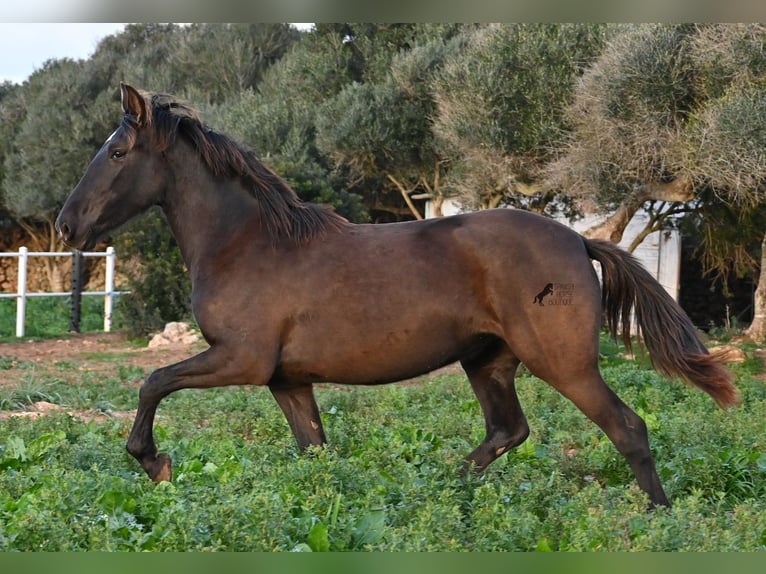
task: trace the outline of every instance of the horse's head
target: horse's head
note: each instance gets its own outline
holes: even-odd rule
[[[56,228],[65,242],[72,247],[85,250],[93,248],[102,237],[133,217],[160,202],[165,185],[163,169],[158,169],[163,157],[153,144],[150,126],[151,120],[151,110],[145,97],[135,88],[121,83],[121,100],[124,117],[120,125],[105,142],[89,164],[85,173],[66,201],[56,221]]]

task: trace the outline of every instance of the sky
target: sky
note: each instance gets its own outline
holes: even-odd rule
[[[31,73],[40,68],[47,60],[64,58],[83,59],[90,57],[101,39],[124,29],[125,24],[117,23],[0,23],[0,83],[7,80],[17,83],[23,83]]]
[[[92,55],[101,39],[105,37],[122,31],[126,24],[122,23],[0,23],[0,83],[7,81],[21,84],[48,60],[61,58],[86,59]],[[293,25],[304,30],[312,27],[310,23],[297,23]]]

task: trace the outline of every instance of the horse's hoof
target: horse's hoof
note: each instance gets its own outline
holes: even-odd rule
[[[157,483],[165,481],[172,481],[172,462],[170,457],[165,454],[158,454],[152,466],[150,477],[153,482]]]

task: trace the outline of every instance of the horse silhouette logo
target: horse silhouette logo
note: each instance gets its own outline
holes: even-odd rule
[[[548,295],[552,293],[554,287],[553,283],[548,283],[535,297],[532,304],[536,303],[540,305],[540,306],[544,306],[543,299]]]

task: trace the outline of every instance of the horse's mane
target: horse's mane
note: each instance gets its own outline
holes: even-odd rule
[[[263,224],[274,239],[286,239],[302,244],[326,231],[343,227],[349,222],[330,208],[302,201],[295,192],[283,179],[261,162],[253,150],[247,148],[226,135],[209,128],[202,120],[197,110],[172,96],[161,94],[142,94],[146,98],[148,106],[145,124],[152,127],[160,151],[167,150],[179,134],[192,143],[205,165],[217,176],[240,178],[244,185],[261,204]],[[126,116],[126,121],[130,124],[130,118]]]

